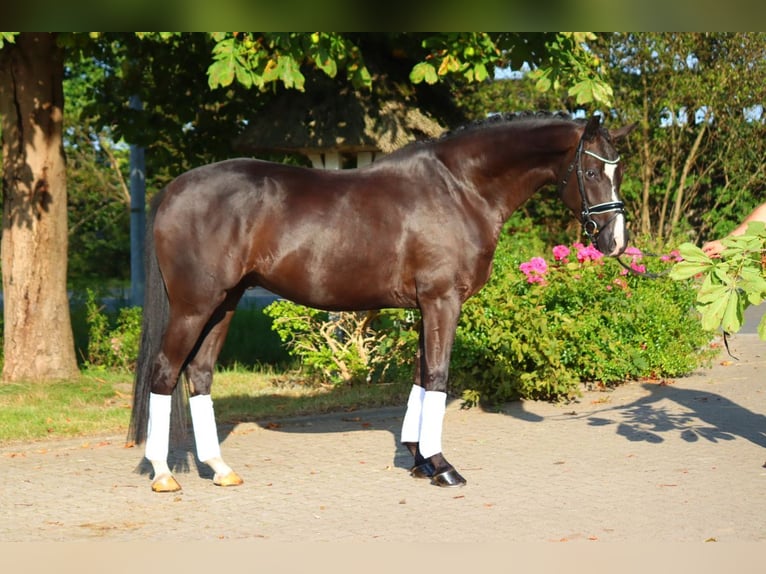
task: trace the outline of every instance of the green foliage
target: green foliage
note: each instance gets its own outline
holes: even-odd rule
[[[547,60],[539,67],[530,72],[530,78],[535,81],[537,90],[544,92],[551,90],[556,91],[569,84],[568,95],[574,98],[577,105],[592,103],[599,105],[613,106],[613,88],[602,79],[601,60],[586,47],[587,42],[596,39],[594,34],[586,32],[562,32],[546,44],[547,52]]]
[[[15,43],[15,38],[20,32],[0,32],[0,49],[7,43],[11,44]]]
[[[529,269],[527,276],[520,268],[530,254],[523,237],[503,237],[496,253],[493,276],[487,286],[464,305],[452,360],[451,387],[469,402],[497,403],[516,398],[559,399],[577,395],[581,383],[613,385],[630,379],[680,376],[693,370],[710,355],[705,346],[712,336],[701,329],[693,308],[694,292],[689,287],[666,279],[652,280],[632,274],[625,275],[615,261],[589,257],[587,248],[575,243],[567,257],[551,261],[536,259],[541,274]],[[650,265],[659,269],[670,265],[668,261],[642,259],[635,253],[632,266]]]
[[[334,77],[342,66],[346,69],[349,81],[356,87],[371,87],[371,77],[364,64],[359,50],[348,38],[338,33],[263,33],[235,32],[235,33],[214,33],[213,63],[208,67],[208,82],[211,89],[230,86],[235,80],[246,88],[255,87],[261,89],[271,83],[280,82],[287,88],[304,89],[305,78],[300,68],[305,61],[311,62],[330,77]]]
[[[109,311],[94,291],[87,288],[83,302],[72,305],[73,329],[78,350],[83,356],[83,367],[118,372],[132,372],[138,355],[141,331],[142,311],[141,307],[129,307],[116,304],[116,310]],[[272,321],[261,308],[244,306],[238,308],[230,324],[227,336],[217,362],[220,369],[243,368],[250,370],[265,368],[288,368],[290,357],[275,332],[271,329]]]
[[[273,327],[287,347],[291,355],[300,361],[305,373],[313,380],[338,384],[353,382],[381,382],[396,378],[402,366],[407,363],[414,354],[416,339],[413,312],[402,310],[370,311],[357,313],[349,312],[330,313],[302,306],[286,300],[272,302],[264,312],[273,319]]]
[[[254,305],[250,306],[241,304],[237,309],[230,324],[226,338],[217,361],[218,369],[223,369],[235,367],[253,370],[267,367],[283,369],[289,367],[291,360],[279,337],[272,329],[272,319],[264,313],[263,309]]]
[[[119,310],[116,317],[112,319],[105,313],[103,305],[98,301],[94,292],[88,288],[86,292],[85,306],[88,329],[88,340],[86,366],[91,368],[96,367],[127,372],[134,370],[140,344],[142,312],[141,307],[124,307]]]
[[[719,258],[710,258],[700,248],[690,243],[684,243],[679,248],[683,261],[676,263],[670,275],[674,279],[685,282],[691,281],[697,289],[696,303],[700,313],[702,328],[711,331],[721,329],[728,333],[736,333],[741,329],[744,319],[744,310],[751,305],[758,305],[766,299],[766,225],[762,222],[750,222],[744,235],[724,237],[721,241],[726,248]],[[760,339],[766,340],[766,315],[761,320],[757,328]]]

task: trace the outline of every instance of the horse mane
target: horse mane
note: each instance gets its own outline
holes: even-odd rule
[[[516,112],[503,112],[491,114],[484,118],[473,121],[447,131],[436,137],[419,140],[410,143],[388,155],[388,157],[400,158],[404,155],[414,153],[430,145],[486,128],[511,122],[532,121],[546,122],[551,121],[567,121],[584,124],[588,120],[580,118],[573,118],[570,113],[563,111],[518,111]],[[381,158],[377,163],[385,158]]]
[[[491,114],[484,118],[476,120],[448,131],[435,139],[445,139],[471,131],[510,122],[526,120],[536,120],[545,121],[554,120],[585,121],[583,120],[574,120],[569,112],[562,111],[520,111],[516,112],[503,112]]]

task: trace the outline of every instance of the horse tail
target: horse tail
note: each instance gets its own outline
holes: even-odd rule
[[[153,198],[146,222],[144,266],[145,264],[145,286],[141,337],[135,375],[133,393],[133,404],[127,440],[141,445],[146,439],[152,378],[154,364],[161,347],[162,338],[167,328],[169,320],[169,300],[157,257],[153,229],[156,212],[165,194],[164,188]],[[177,384],[173,392],[173,398],[171,422],[171,434],[177,438],[184,437],[186,429],[186,408],[181,384]]]

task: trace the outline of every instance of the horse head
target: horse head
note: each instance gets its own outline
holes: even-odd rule
[[[607,256],[618,256],[625,250],[628,240],[624,204],[619,195],[619,191],[623,174],[623,167],[613,143],[627,136],[635,127],[635,123],[612,131],[602,128],[599,115],[593,115],[586,123],[561,182],[560,193],[563,201],[578,217],[586,234],[598,249]]]

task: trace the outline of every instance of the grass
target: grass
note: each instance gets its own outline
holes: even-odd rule
[[[68,438],[110,434],[126,435],[129,423],[132,398],[132,375],[93,370],[84,372],[78,379],[47,383],[0,383],[0,444],[6,444],[54,438]],[[301,415],[350,411],[362,408],[405,405],[410,383],[366,384],[335,387],[306,385],[295,379],[265,371],[245,371],[238,369],[228,369],[216,373],[212,394],[219,424],[236,424],[242,422],[256,422]]]

